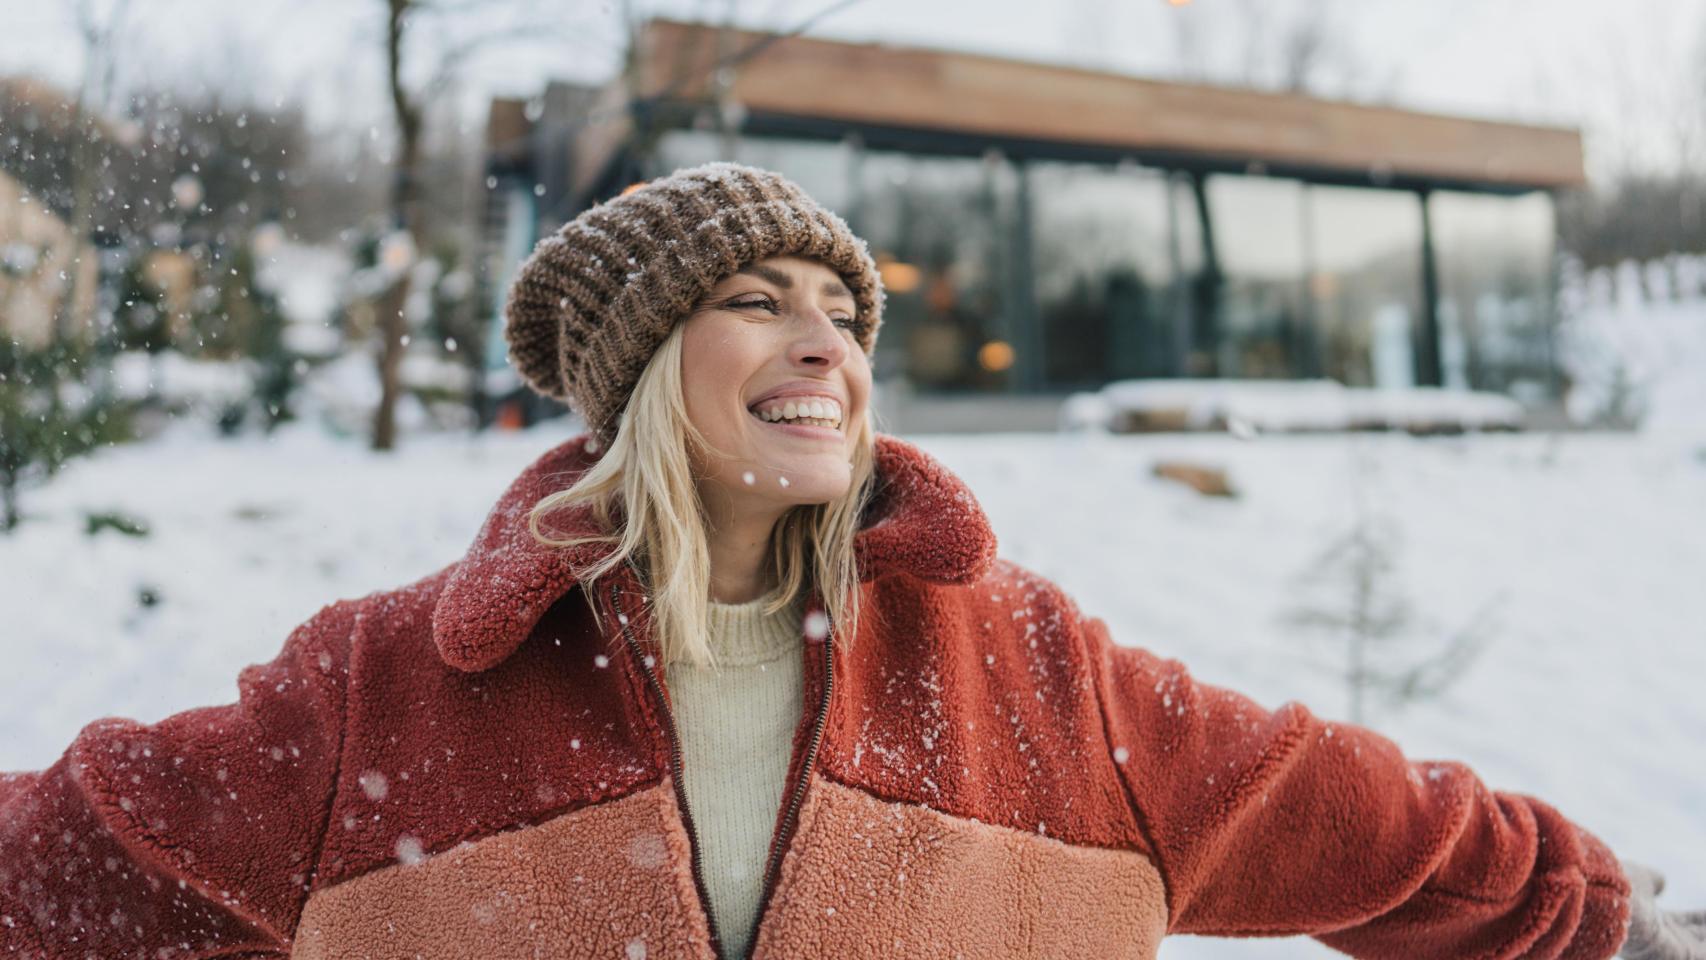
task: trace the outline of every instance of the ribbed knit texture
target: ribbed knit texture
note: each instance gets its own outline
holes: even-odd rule
[[[767,617],[761,611],[767,597],[743,603],[709,603],[709,641],[719,668],[703,669],[686,662],[666,663],[665,673],[683,753],[683,779],[700,846],[704,878],[726,956],[743,956],[759,910],[767,856],[791,758],[792,739],[803,709],[802,605],[799,601]]]
[[[714,286],[746,265],[772,256],[796,255],[817,260],[840,274],[855,297],[857,342],[868,356],[874,349],[884,301],[881,277],[866,245],[838,215],[818,204],[794,183],[776,172],[725,162],[683,169],[585,210],[538,244],[517,270],[506,297],[504,333],[513,365],[532,390],[577,408],[599,440],[608,445],[619,428],[619,416],[650,357],[671,331]]]

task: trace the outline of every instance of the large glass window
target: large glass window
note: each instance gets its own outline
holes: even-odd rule
[[[1405,387],[1415,384],[1415,345],[1422,329],[1422,206],[1417,194],[1377,189],[1309,185],[1305,225],[1308,236],[1310,280],[1307,292],[1321,347],[1321,373],[1350,386]]]
[[[875,362],[876,376],[904,375],[917,388],[942,391],[1007,389],[1016,381],[1020,350],[1030,349],[1022,342],[1014,261],[1015,174],[1011,165],[993,153],[982,159],[931,157],[874,151],[863,154],[857,165],[858,194],[851,225],[868,243],[881,271],[888,296]]]
[[[1547,194],[1536,192],[1518,198],[1439,191],[1429,197],[1439,275],[1443,375],[1447,385],[1504,392],[1536,398],[1548,395],[1555,389],[1551,267],[1554,245],[1553,207]]]
[[[851,222],[879,262],[889,297],[874,367],[878,378],[904,377],[923,390],[1083,389],[1124,378],[1215,375],[1231,378],[1331,378],[1352,386],[1407,386],[1416,382],[1417,347],[1423,334],[1422,205],[1413,192],[1307,184],[1279,177],[1209,174],[1205,186],[1217,272],[1209,274],[1195,196],[1188,177],[1140,166],[1031,161],[1023,169],[994,151],[978,159],[864,150],[855,143],[755,137],[726,140],[714,131],[678,130],[662,136],[649,163],[650,176],[724,157],[781,171]],[[1543,192],[1516,198],[1438,191],[1429,196],[1439,280],[1439,351],[1445,385],[1543,396],[1553,387],[1551,277],[1553,208]]]
[[[1128,164],[1116,166],[1033,161],[1027,169],[1033,231],[1032,259],[1046,379],[1051,387],[1092,388],[1116,379],[1175,375],[1180,372],[1188,334],[1185,289],[1174,279],[1181,275],[1183,254],[1173,233],[1179,219],[1194,221],[1194,212],[1164,172]],[[1169,205],[1185,204],[1184,217]]]
[[[1221,378],[1292,378],[1318,375],[1319,346],[1309,317],[1304,279],[1306,274],[1306,199],[1303,185],[1295,180],[1233,175],[1212,175],[1207,184],[1212,231],[1222,282],[1218,295],[1216,359]]]

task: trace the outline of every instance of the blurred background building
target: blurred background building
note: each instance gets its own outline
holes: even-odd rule
[[[871,244],[890,296],[874,367],[895,430],[1052,427],[1066,395],[1120,380],[1156,378],[1331,379],[1350,387],[1434,386],[1500,392],[1542,411],[1563,395],[1556,341],[1555,198],[1585,183],[1581,136],[1575,129],[1470,119],[1280,93],[1154,80],[963,53],[766,34],[658,18],[640,30],[623,74],[601,89],[554,82],[537,98],[492,100],[487,126],[483,288],[479,296],[490,316],[486,354],[493,414],[531,420],[561,411],[528,395],[507,365],[499,318],[509,278],[536,241],[588,206],[671,170],[721,158],[778,169],[842,216]]]

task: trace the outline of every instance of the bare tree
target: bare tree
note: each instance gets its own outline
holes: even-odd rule
[[[1323,0],[1292,6],[1290,13],[1268,0],[1240,0],[1237,11],[1245,34],[1244,83],[1248,86],[1278,90],[1291,93],[1319,93],[1324,69],[1343,50],[1342,33],[1344,15],[1335,2]]]
[[[422,208],[423,148],[427,108],[450,88],[459,71],[472,56],[506,43],[553,42],[562,38],[563,19],[533,19],[534,4],[487,0],[383,0],[385,16],[384,42],[388,95],[396,142],[387,214],[390,228],[402,236],[390,249],[420,251],[430,249]],[[396,406],[401,394],[400,368],[407,337],[406,307],[413,270],[401,269],[376,304],[376,324],[381,343],[377,362],[382,394],[374,416],[372,449],[391,450],[396,444]],[[455,38],[436,50],[424,50],[409,41],[420,35],[423,24],[437,17],[464,26],[472,19],[494,21],[500,12],[520,10],[529,15],[526,22],[456,31]],[[432,58],[426,81],[413,88],[405,79],[419,59]]]
[[[1368,695],[1381,694],[1393,703],[1404,704],[1437,696],[1464,674],[1491,638],[1491,618],[1502,598],[1496,597],[1484,604],[1467,623],[1445,631],[1418,618],[1396,575],[1399,540],[1395,523],[1370,506],[1367,478],[1374,466],[1360,439],[1352,435],[1353,516],[1348,528],[1328,544],[1301,579],[1300,587],[1320,587],[1321,596],[1302,598],[1282,615],[1282,622],[1344,643],[1344,661],[1338,669],[1346,684],[1352,723],[1366,723]]]
[[[1239,0],[1231,5],[1174,1],[1172,12],[1175,71],[1183,80],[1234,83],[1252,88],[1310,95],[1327,95],[1330,77],[1338,77],[1334,95],[1367,99],[1389,99],[1402,64],[1381,64],[1378,69],[1358,56],[1349,38],[1353,19],[1362,9],[1333,0],[1282,3],[1275,0]],[[1242,36],[1242,52],[1233,64],[1216,66],[1208,58],[1222,37]]]
[[[106,111],[111,93],[116,56],[114,38],[121,30],[129,0],[119,0],[105,13],[96,10],[94,0],[80,0],[75,11],[76,24],[83,47],[83,76],[73,108],[71,128],[75,137],[72,158],[72,206],[69,223],[76,248],[81,250],[90,238],[98,173],[93,159],[97,144],[94,136],[88,133],[95,126],[85,123],[86,114],[93,112],[97,118]],[[69,339],[81,296],[82,268],[71,269],[63,309],[55,324],[55,340]]]
[[[1279,88],[1287,92],[1304,93],[1315,89],[1317,81],[1316,77],[1330,52],[1334,36],[1332,30],[1332,5],[1325,2],[1306,4],[1303,14],[1290,22],[1279,38],[1276,51],[1278,55],[1277,70]]]
[[[1619,31],[1597,39],[1594,48],[1574,58],[1562,84],[1548,83],[1547,91],[1555,98],[1560,85],[1588,117],[1591,179],[1589,188],[1560,197],[1558,227],[1561,244],[1589,268],[1612,265],[1625,260],[1653,261],[1673,253],[1706,252],[1706,116],[1706,30],[1694,41],[1691,57],[1672,57],[1666,18],[1636,18]]]
[[[643,61],[644,47],[639,41],[644,21],[635,17],[631,0],[621,0],[621,15],[627,37],[623,75],[630,103],[650,96],[662,100],[697,98],[715,108],[711,118],[723,139],[721,149],[725,158],[732,156],[742,118],[740,106],[729,96],[742,65],[764,53],[771,45],[802,34],[835,14],[858,4],[862,0],[840,0],[824,5],[790,26],[782,26],[739,45],[742,31],[736,25],[737,0],[725,0],[722,22],[692,24],[686,39],[677,49],[669,51],[669,76],[656,91],[641,89],[650,67]],[[629,136],[628,145],[635,153],[648,156],[670,124],[659,114],[653,111],[650,122],[640,124]],[[610,114],[596,110],[583,119],[586,124],[610,119]]]

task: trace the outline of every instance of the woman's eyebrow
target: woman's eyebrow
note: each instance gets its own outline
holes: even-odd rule
[[[792,289],[793,285],[792,279],[788,274],[768,266],[757,263],[744,265],[735,272],[758,277],[783,289]],[[840,279],[824,281],[821,291],[823,296],[853,298],[853,294]]]

